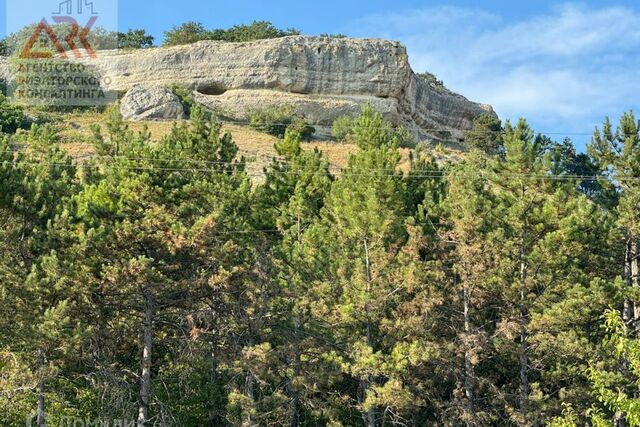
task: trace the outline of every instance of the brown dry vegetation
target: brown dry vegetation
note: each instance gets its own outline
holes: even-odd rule
[[[91,125],[95,123],[103,125],[107,117],[104,113],[88,112],[62,113],[52,115],[53,120],[60,123],[60,131],[63,147],[75,158],[80,160],[94,155],[93,150],[87,141],[91,134]],[[277,138],[248,127],[235,124],[223,124],[223,130],[230,133],[240,150],[239,154],[247,159],[249,173],[260,174],[269,164],[272,158],[277,155],[274,146]],[[329,161],[334,171],[347,166],[349,155],[355,151],[355,145],[331,141],[315,141],[303,144],[303,148],[309,150],[317,149],[323,152]],[[145,127],[150,134],[152,141],[159,141],[163,136],[167,135],[178,122],[164,121],[153,121],[135,122],[131,121],[127,123],[130,130],[137,132],[143,131]],[[437,148],[433,154],[442,161],[455,160],[460,154],[449,149],[439,153]],[[401,164],[402,170],[406,172],[409,167],[409,149],[401,149],[403,160]]]

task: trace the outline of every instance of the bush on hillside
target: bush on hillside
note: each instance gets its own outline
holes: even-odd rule
[[[26,123],[24,112],[20,107],[10,104],[8,98],[2,94],[0,94],[0,132],[5,133],[14,133]]]
[[[502,132],[503,130],[501,120],[494,116],[489,114],[482,114],[474,120],[473,129],[464,133],[464,138],[465,142],[468,147],[478,149],[489,154],[495,154],[501,151],[503,144]]]
[[[338,38],[340,39],[349,37],[347,35],[340,33],[334,34],[326,33],[322,33],[318,36],[320,37],[331,38]]]
[[[200,22],[188,22],[179,26],[175,26],[170,30],[165,33],[165,37],[163,45],[168,46],[172,46],[188,44],[202,40],[206,40],[209,36],[209,32]]]
[[[369,104],[364,106],[360,115],[356,118],[345,115],[339,117],[333,122],[332,129],[332,137],[339,142],[352,142],[354,138],[360,129],[371,127],[369,123],[374,123],[373,127],[381,127],[380,135],[386,140],[390,140],[394,139],[399,147],[415,147],[416,141],[414,137],[407,129],[400,125],[395,125],[388,121],[382,118],[381,114],[377,112]]]
[[[447,90],[442,80],[438,79],[436,75],[428,72],[421,73],[417,73],[418,77],[429,84],[433,88],[440,92],[446,92]]]
[[[255,21],[251,24],[247,25],[237,25],[227,30],[214,30],[213,33],[215,33],[221,37],[214,40],[222,40],[232,42],[243,42],[255,40],[278,38],[295,35],[299,35],[300,31],[293,28],[282,30],[275,27],[271,22],[265,21]]]
[[[237,25],[229,29],[221,29],[207,30],[202,23],[196,22],[188,22],[169,30],[165,34],[164,46],[171,46],[182,45],[204,40],[212,40],[234,42],[243,42],[255,40],[278,38],[293,35],[299,35],[300,31],[292,28],[284,30],[276,28],[271,22],[265,21],[255,21],[248,25]]]
[[[125,33],[120,32],[117,34],[118,48],[121,49],[139,49],[152,47],[154,44],[154,37],[150,35],[143,29],[130,29]]]
[[[173,94],[177,96],[183,106],[185,115],[189,119],[191,115],[191,112],[196,104],[195,100],[193,97],[192,91],[187,87],[179,84],[174,84],[169,88]]]
[[[4,41],[5,51],[4,55],[8,56],[20,54],[36,30],[37,24],[30,24],[15,33],[9,34]],[[87,38],[93,50],[98,50],[115,49],[118,45],[118,33],[107,30],[101,27],[95,27],[89,33]],[[51,28],[63,48],[67,51],[71,50],[65,39],[72,31],[71,25],[65,23],[63,24],[52,24]],[[49,37],[43,32],[42,32],[34,50],[57,53]],[[0,51],[3,49],[1,46]]]
[[[343,115],[334,120],[332,127],[332,136],[336,141],[341,142],[347,142],[352,132],[354,124],[354,120],[351,116]]]
[[[250,126],[257,130],[282,138],[288,129],[292,132],[296,132],[302,140],[310,140],[315,132],[314,128],[308,124],[304,118],[295,114],[294,106],[288,105],[283,105],[281,106],[275,106],[253,111],[250,115]]]

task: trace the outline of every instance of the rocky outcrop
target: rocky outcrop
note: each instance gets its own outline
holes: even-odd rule
[[[131,120],[179,120],[184,119],[184,109],[179,98],[168,89],[163,87],[138,85],[129,90],[122,99],[120,105],[120,110],[124,119]]]
[[[455,139],[461,138],[464,130],[470,129],[474,118],[483,113],[493,113],[491,107],[471,102],[463,97],[434,87],[414,74],[409,64],[406,48],[397,42],[377,39],[359,39],[293,36],[283,38],[241,43],[206,41],[184,46],[133,51],[101,51],[97,60],[86,60],[87,64],[95,65],[107,88],[122,91],[141,84],[162,87],[178,84],[194,89],[197,101],[233,119],[245,120],[251,110],[269,105],[287,103],[293,105],[321,131],[327,132],[334,118],[342,114],[356,114],[364,104],[370,103],[390,120],[402,124],[422,137],[439,137],[448,133]]]
[[[6,57],[0,56],[0,83],[5,84],[8,82],[9,78],[9,67],[8,60]]]

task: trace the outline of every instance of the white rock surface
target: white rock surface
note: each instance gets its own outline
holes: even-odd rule
[[[474,103],[459,95],[433,87],[414,74],[409,64],[406,48],[397,42],[377,39],[360,39],[293,36],[283,38],[241,43],[205,41],[183,46],[132,51],[101,51],[97,60],[82,60],[88,64],[94,65],[104,79],[107,89],[128,90],[137,85],[150,85],[165,87],[175,84],[185,85],[196,91],[196,100],[213,109],[221,109],[232,118],[244,119],[250,110],[277,103],[293,104],[300,113],[304,113],[315,126],[326,130],[336,116],[345,113],[355,114],[363,104],[370,102],[391,120],[404,125],[422,137],[434,137],[448,131],[454,139],[460,139],[464,131],[470,129],[474,118],[483,113],[495,114],[490,106]]]
[[[136,85],[127,92],[120,102],[120,110],[124,119],[129,120],[179,120],[184,119],[184,109],[178,97],[167,88],[143,85]]]

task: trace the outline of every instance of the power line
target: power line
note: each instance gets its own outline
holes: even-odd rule
[[[432,133],[444,133],[459,132],[475,134],[507,134],[504,129],[499,130],[481,129],[446,129],[434,127],[426,127],[416,126],[419,130]],[[595,131],[591,131],[587,132],[583,131],[566,131],[532,131],[536,134],[555,136],[593,136]],[[235,120],[231,119],[217,118],[216,122],[221,125],[226,124],[250,126],[256,130],[264,132],[265,128],[261,129],[262,126],[252,126],[252,122],[247,120]],[[397,130],[399,127],[384,126],[367,126],[368,129],[382,129]],[[269,126],[278,126],[287,127],[293,123],[277,123],[269,123]],[[310,124],[310,126],[332,127],[332,123],[326,124]],[[12,111],[12,108],[0,107],[0,110]],[[176,121],[172,123],[188,123],[188,119],[183,121]],[[146,122],[132,122],[133,123],[140,123],[144,124]],[[131,122],[124,122],[128,124]],[[97,122],[94,124],[100,124]]]
[[[558,175],[546,174],[542,175],[528,174],[504,174],[495,176],[499,178],[539,180],[592,181],[640,181],[640,177],[625,177],[582,175]],[[343,176],[360,176],[376,178],[387,177],[414,178],[442,178],[448,176],[447,172],[440,170],[422,170],[417,173],[412,173],[400,175],[402,171],[398,170],[394,173],[384,173],[380,174],[362,173],[356,172],[362,169],[354,168],[343,168],[339,170]],[[148,166],[133,166],[108,164],[108,167],[125,170],[140,171],[193,172],[216,172],[220,173],[227,172],[229,170],[210,168],[179,168]],[[34,166],[47,166],[67,168],[80,168],[84,167],[101,168],[103,165],[78,165],[70,163],[37,162],[29,161],[1,161],[0,165],[10,165],[15,166],[23,164]],[[245,173],[250,177],[265,177],[270,174],[289,175],[331,175],[328,171],[318,171],[311,173],[299,171],[282,171],[272,170],[266,173]],[[488,174],[478,173],[482,176],[486,178]],[[388,169],[378,169],[380,171],[388,171]],[[367,169],[374,172],[376,169]]]

